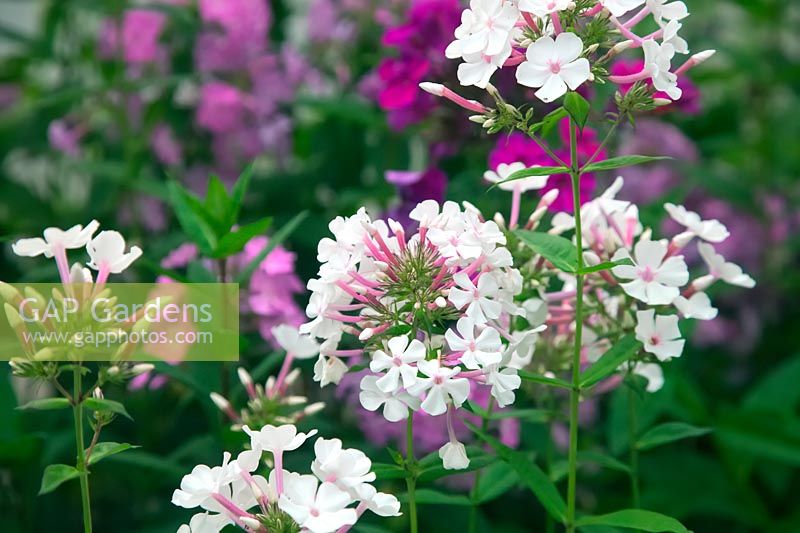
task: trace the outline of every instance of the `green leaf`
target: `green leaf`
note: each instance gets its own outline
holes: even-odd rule
[[[116,401],[105,399],[89,398],[83,401],[83,405],[88,409],[95,411],[109,411],[123,416],[131,420],[133,420],[131,416],[130,416],[122,403]]]
[[[210,219],[214,221],[214,229],[219,236],[230,230],[233,224],[227,224],[227,217],[229,210],[230,201],[225,186],[218,176],[212,174],[209,179],[206,196],[204,204],[204,209]]]
[[[470,422],[464,421],[470,430],[492,447],[501,459],[510,465],[524,484],[528,486],[549,514],[555,519],[563,523],[566,516],[566,504],[558,490],[548,477],[531,459],[527,454],[512,449],[502,443]]]
[[[526,230],[516,230],[514,233],[521,241],[535,252],[547,259],[558,269],[568,273],[575,273],[577,270],[577,252],[576,248],[571,241],[563,237],[540,232],[534,232]]]
[[[220,239],[218,244],[212,254],[213,258],[223,258],[231,256],[241,252],[247,243],[254,237],[264,234],[272,222],[272,217],[265,217],[255,222],[241,227],[235,231],[227,233]]]
[[[622,472],[628,474],[630,473],[630,467],[618,460],[610,456],[598,452],[588,451],[580,451],[577,456],[578,464],[581,465],[591,464],[600,466],[607,469]],[[555,462],[550,472],[550,477],[553,482],[558,482],[568,475],[568,462],[565,460]]]
[[[276,247],[289,237],[289,236],[300,224],[307,217],[307,211],[299,213],[277,231],[269,240],[268,244],[263,251],[249,263],[239,274],[236,279],[236,283],[245,283],[260,264],[269,254]]]
[[[573,386],[568,382],[564,380],[556,378],[552,378],[537,374],[525,371],[519,371],[518,374],[521,379],[526,381],[530,381],[541,384],[569,389]]]
[[[380,463],[372,463],[372,467],[371,471],[376,474],[377,479],[383,480],[390,479],[402,479],[406,477],[406,472],[404,468],[396,464]]]
[[[417,504],[446,505],[471,506],[472,502],[468,497],[462,494],[450,494],[441,492],[431,489],[417,489],[415,492],[415,500]],[[399,499],[402,501],[408,501],[408,494],[402,494]]]
[[[578,527],[595,525],[599,525],[628,528],[643,531],[657,533],[689,533],[688,529],[675,519],[662,514],[644,510],[634,509],[629,509],[598,516],[588,516],[578,519],[576,523]]]
[[[497,458],[477,448],[471,446],[467,448],[467,454],[470,462],[467,468],[458,470],[451,470],[445,469],[437,452],[432,453],[420,462],[420,466],[423,467],[418,476],[418,482],[427,483],[444,477],[482,469],[497,462]],[[433,461],[426,467],[426,459],[430,459]]]
[[[48,398],[44,399],[39,399],[31,401],[16,408],[20,410],[53,410],[69,408],[71,405],[68,399],[64,398]]]
[[[580,384],[581,388],[589,388],[610,375],[616,372],[619,366],[637,354],[642,346],[633,334],[629,334],[619,340],[591,366],[582,373]]]
[[[136,446],[126,443],[105,442],[101,442],[96,444],[89,459],[89,465],[92,465],[107,457],[123,452],[130,449],[138,448],[140,446]]]
[[[476,503],[483,504],[499,497],[514,487],[518,483],[518,478],[512,467],[508,463],[502,462],[497,462],[486,469],[480,479],[479,489],[477,494]]]
[[[231,227],[237,222],[241,208],[253,174],[254,167],[251,163],[243,170],[233,187],[230,198],[229,209],[227,216],[227,221]]]
[[[206,255],[210,255],[217,243],[217,236],[207,217],[204,207],[197,198],[192,195],[175,181],[169,181],[168,186],[170,201],[179,223],[186,234],[200,249]]]
[[[612,269],[617,266],[626,265],[633,265],[632,261],[628,258],[624,258],[617,261],[611,261],[603,262],[599,264],[592,266],[585,267],[577,273],[584,275]]]
[[[685,423],[677,422],[672,422],[659,425],[651,429],[637,440],[636,447],[641,450],[646,450],[675,441],[704,435],[711,432],[713,428],[706,428],[693,426]]]
[[[564,100],[564,108],[577,126],[582,131],[588,119],[590,107],[589,102],[577,92],[569,91]]]
[[[65,482],[76,478],[80,477],[81,473],[75,467],[62,464],[53,464],[46,467],[43,474],[39,495],[43,495],[51,492]]]
[[[553,130],[564,117],[568,116],[567,110],[563,107],[559,107],[546,115],[536,129],[541,129],[541,136],[546,137]]]
[[[583,167],[581,173],[606,171],[626,167],[633,166],[649,162],[672,159],[671,157],[656,156],[628,155],[630,156],[624,156],[616,157],[592,163]]]
[[[496,187],[500,184],[535,176],[549,176],[555,174],[560,174],[569,172],[568,167],[558,166],[536,166],[517,171],[513,173],[506,179],[491,185],[490,190]]]
[[[796,356],[779,364],[763,378],[748,392],[742,405],[750,410],[775,410],[793,413],[800,402],[800,389],[797,385],[800,381],[800,356]]]

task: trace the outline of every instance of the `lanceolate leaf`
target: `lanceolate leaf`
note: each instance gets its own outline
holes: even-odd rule
[[[122,403],[111,400],[92,398],[87,398],[83,403],[86,408],[95,411],[110,411],[116,414],[122,415],[131,420],[133,420],[131,416],[130,416]]]
[[[640,438],[636,444],[637,448],[641,450],[645,450],[675,441],[704,435],[711,432],[713,428],[698,427],[679,422],[672,422],[659,425],[649,430]]]
[[[212,257],[217,258],[222,258],[237,254],[242,251],[247,243],[253,238],[266,232],[272,221],[272,217],[266,217],[247,225],[243,226],[236,230],[225,234],[220,240],[216,248],[213,253]]]
[[[561,174],[570,172],[568,168],[561,166],[556,167],[554,166],[537,166],[520,170],[511,174],[508,178],[502,181],[495,183],[490,189],[495,187],[502,183],[505,183],[530,177],[539,176],[549,176],[555,174]]]
[[[689,533],[689,530],[685,527],[677,520],[668,516],[650,511],[635,509],[629,509],[598,516],[587,516],[579,519],[577,522],[577,527],[596,525],[627,528],[642,531],[657,533]]]
[[[89,458],[89,465],[92,465],[100,461],[105,458],[130,449],[137,448],[139,447],[127,443],[101,442],[95,445]]]
[[[609,270],[617,266],[624,265],[631,265],[633,264],[631,260],[627,258],[616,261],[611,261],[603,262],[599,264],[592,266],[585,267],[578,272],[580,274],[587,274]]]
[[[580,387],[585,388],[590,387],[617,371],[618,367],[638,353],[642,346],[640,342],[635,339],[634,335],[629,334],[618,341],[596,362],[581,374]]]
[[[577,251],[572,242],[563,237],[540,232],[534,232],[526,230],[516,230],[514,233],[523,243],[552,263],[558,269],[568,273],[575,273],[577,270]]]
[[[433,504],[446,505],[471,506],[472,502],[468,497],[462,494],[456,494],[440,492],[432,489],[419,489],[415,491],[415,500],[417,504]],[[403,494],[398,498],[402,501],[408,501],[408,494]]]
[[[655,161],[671,159],[670,157],[656,156],[629,155],[625,156],[616,157],[592,163],[581,169],[581,173],[605,171],[642,164]]]
[[[227,215],[227,222],[231,228],[237,222],[241,208],[253,174],[253,164],[246,167],[237,180],[232,189],[230,198],[229,207]]]
[[[568,382],[557,378],[553,378],[525,371],[519,371],[518,374],[521,379],[524,380],[546,385],[564,388],[571,389],[572,385]]]
[[[564,100],[564,108],[569,114],[571,118],[581,131],[587,122],[590,108],[589,102],[578,93],[570,90],[567,94]]]
[[[547,511],[555,519],[563,523],[566,516],[566,505],[558,490],[548,477],[531,459],[527,454],[512,449],[502,443],[470,422],[465,422],[470,430],[492,447],[501,459],[511,466],[521,481],[530,488]]]
[[[215,231],[205,216],[204,207],[197,199],[181,187],[177,182],[171,181],[168,186],[170,201],[181,226],[188,236],[200,249],[206,255],[210,254],[216,245],[217,241]]]
[[[51,492],[68,480],[79,478],[80,473],[75,467],[62,464],[53,464],[46,467],[43,475],[39,495],[43,495]]]
[[[24,405],[17,407],[17,409],[24,410],[53,410],[69,408],[71,404],[67,398],[47,398],[45,399],[39,399],[29,402]]]

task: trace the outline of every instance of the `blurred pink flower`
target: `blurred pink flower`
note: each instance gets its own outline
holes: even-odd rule
[[[170,166],[180,165],[182,158],[182,149],[172,129],[169,125],[162,123],[155,127],[152,133],[150,141],[150,145],[159,161],[164,164]]]
[[[48,127],[48,140],[52,148],[72,157],[80,157],[80,140],[84,134],[83,128],[75,127],[70,128],[65,120],[60,119],[51,122]]]
[[[223,82],[213,81],[202,85],[200,92],[200,100],[196,115],[197,124],[214,133],[227,133],[240,128],[243,124],[245,107],[244,102],[244,96],[238,88]]]
[[[126,62],[133,63],[145,63],[157,61],[159,54],[159,40],[167,20],[166,15],[159,11],[144,9],[133,9],[125,12],[122,24],[122,40],[123,56]]]

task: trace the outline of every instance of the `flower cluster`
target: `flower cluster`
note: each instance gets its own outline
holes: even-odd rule
[[[684,229],[670,239],[654,239],[652,229],[643,227],[636,204],[616,199],[624,180],[618,177],[613,185],[598,197],[584,204],[581,209],[582,231],[585,264],[589,267],[598,266],[599,270],[587,276],[584,298],[585,309],[584,326],[588,330],[584,340],[584,362],[593,362],[609,348],[612,340],[633,329],[636,339],[641,342],[645,353],[630,370],[643,375],[650,381],[649,391],[657,390],[663,381],[658,363],[681,356],[685,342],[678,327],[679,319],[713,320],[718,314],[705,291],[718,280],[740,287],[751,288],[756,284],[740,267],[725,260],[713,247],[729,238],[729,232],[719,220],[704,220],[696,213],[669,203],[664,205],[670,217]],[[541,291],[541,301],[546,302],[548,333],[544,341],[554,346],[567,345],[574,328],[574,302],[576,294],[574,277],[550,268],[535,255],[523,270],[524,276],[542,287],[554,286],[551,281],[558,279],[563,283],[554,291]],[[697,240],[697,248],[706,265],[706,271],[692,280],[683,255],[685,248]],[[559,212],[553,218],[549,233],[557,235],[576,229],[574,216]],[[602,269],[602,264],[611,265],[610,270]]]
[[[198,508],[204,510],[193,516],[189,524],[181,526],[179,533],[218,532],[232,523],[249,532],[332,533],[336,531],[346,532],[368,510],[380,516],[399,516],[400,503],[394,496],[377,491],[371,483],[377,477],[371,471],[371,460],[358,449],[345,449],[339,439],[318,438],[314,444],[315,458],[310,467],[313,474],[300,474],[283,469],[284,453],[296,450],[318,432],[299,433],[294,425],[271,426],[267,425],[258,430],[244,426],[244,430],[250,437],[250,449],[241,453],[233,461],[229,452],[224,453],[222,466],[198,465],[182,479],[179,489],[174,491],[172,504],[189,509]],[[268,454],[273,468],[267,478],[255,473],[264,454]]]
[[[336,218],[329,226],[336,239],[322,239],[317,254],[322,263],[318,277],[307,284],[312,292],[307,312],[312,320],[300,330],[323,340],[314,378],[323,384],[337,383],[348,369],[342,358],[358,359],[367,355],[371,373],[361,379],[361,405],[372,412],[382,407],[386,420],[397,421],[420,409],[433,417],[452,412],[466,401],[472,384],[491,387],[491,393],[500,407],[511,404],[520,381],[515,369],[519,359],[529,358],[538,328],[521,337],[511,332],[512,317],[525,312],[514,301],[522,286],[522,280],[505,245],[506,237],[495,222],[486,220],[471,206],[465,209],[450,201],[441,205],[431,200],[419,203],[409,216],[418,223],[418,231],[409,237],[403,227],[394,221],[371,220],[363,209],[350,218]],[[363,347],[354,349],[339,349],[344,335],[355,337]],[[462,464],[445,460],[446,466]],[[451,430],[451,442],[457,442]]]
[[[536,89],[535,96],[543,102],[553,102],[571,90],[576,90],[588,82],[610,82],[620,85],[626,91],[637,82],[647,83],[673,100],[679,100],[682,93],[678,80],[687,70],[711,57],[712,51],[696,54],[674,71],[672,64],[675,54],[689,54],[688,44],[679,35],[683,20],[690,14],[682,1],[652,0],[599,0],[595,2],[572,2],[565,0],[471,0],[470,7],[462,13],[461,23],[454,32],[455,38],[446,49],[447,58],[462,60],[457,72],[461,85],[486,88],[497,70],[505,67],[516,68],[516,80],[520,85]],[[608,75],[610,60],[627,49],[641,49],[643,54],[642,69],[626,75]],[[635,31],[650,16],[660,29],[643,36],[637,35]]]

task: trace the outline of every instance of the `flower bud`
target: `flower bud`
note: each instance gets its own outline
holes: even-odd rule
[[[258,531],[263,530],[262,524],[257,520],[249,516],[240,516],[239,521],[244,525],[248,527],[254,531]]]
[[[487,120],[489,118],[484,115],[473,115],[469,117],[469,120],[474,123],[480,124],[484,124]]]
[[[695,65],[699,65],[711,58],[716,52],[716,50],[708,50],[697,53],[692,56],[692,59],[695,63]]]
[[[629,48],[633,45],[633,40],[626,40],[619,43],[612,47],[611,52],[615,55],[621,53]]]
[[[657,107],[662,107],[670,105],[674,102],[673,101],[669,99],[661,98],[654,98],[653,100],[653,104]]]
[[[92,394],[93,398],[101,400],[105,398],[102,391],[100,387],[96,387],[92,392]]]
[[[374,332],[372,328],[365,328],[359,335],[359,340],[364,341],[368,340],[373,336]]]
[[[232,406],[229,401],[219,394],[215,392],[211,392],[209,396],[213,403],[222,411],[227,413],[228,411],[232,410]]]
[[[424,91],[435,96],[439,97],[443,96],[444,90],[444,86],[441,84],[429,82],[423,82],[419,83],[419,87]]]
[[[10,285],[4,282],[0,281],[0,295],[5,301],[16,305],[22,300],[22,296],[17,289]]]
[[[153,371],[155,367],[153,364],[145,363],[141,363],[133,366],[131,370],[132,374],[136,376]]]
[[[325,406],[324,402],[316,402],[309,405],[305,408],[303,412],[305,416],[310,416],[319,412],[323,410]]]
[[[8,303],[4,303],[4,307],[7,319],[9,323],[13,329],[17,329],[23,327],[23,321],[18,311],[13,306]]]
[[[240,367],[236,370],[240,381],[245,388],[249,388],[249,387],[253,386],[253,382],[252,378],[245,368]]]

